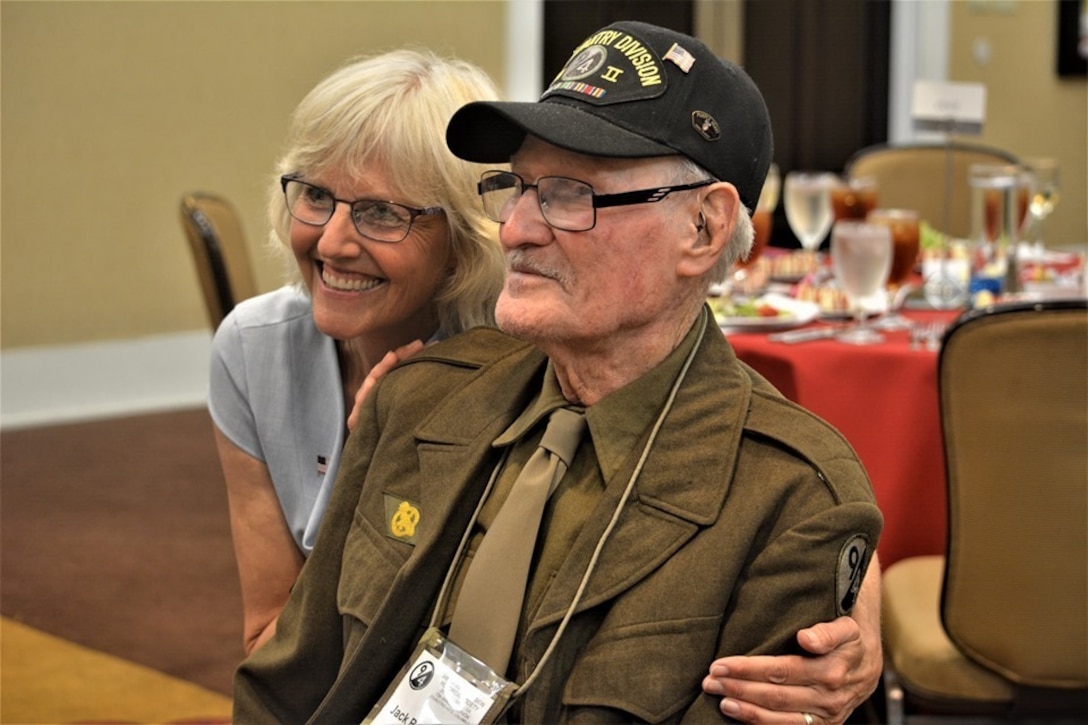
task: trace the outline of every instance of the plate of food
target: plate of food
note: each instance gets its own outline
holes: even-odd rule
[[[772,293],[755,298],[733,298],[725,297],[709,298],[708,301],[720,327],[733,330],[767,330],[786,329],[803,325],[817,318],[819,314],[819,307],[813,303],[795,299],[786,295]]]
[[[820,317],[828,320],[847,319],[852,317],[849,307],[849,301],[844,292],[832,281],[825,284],[810,284],[803,282],[795,287],[793,295],[796,299],[817,305]]]
[[[818,255],[802,251],[772,256],[767,259],[768,273],[769,279],[774,282],[796,283],[820,269],[820,261]]]

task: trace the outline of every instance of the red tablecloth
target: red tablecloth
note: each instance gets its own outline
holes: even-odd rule
[[[908,332],[885,332],[885,343],[860,347],[831,340],[819,340],[789,345],[770,341],[765,333],[727,333],[738,357],[769,379],[784,395],[828,421],[840,431],[854,447],[870,475],[885,522],[878,550],[883,568],[906,556],[944,553],[947,515],[945,472],[937,393],[937,352],[912,348]],[[959,312],[907,311],[905,315],[915,321],[953,321]]]

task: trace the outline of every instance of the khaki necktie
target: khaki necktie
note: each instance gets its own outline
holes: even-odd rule
[[[450,629],[450,640],[487,664],[500,676],[506,672],[514,643],[527,583],[529,569],[543,511],[549,495],[564,474],[577,449],[585,427],[585,415],[561,407],[552,413],[540,444],[523,468],[482,541],[466,574],[457,599]]]

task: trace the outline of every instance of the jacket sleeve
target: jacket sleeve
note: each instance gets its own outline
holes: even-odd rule
[[[755,655],[805,654],[795,640],[799,629],[849,613],[877,544],[882,525],[882,515],[872,499],[867,479],[860,467],[843,460],[841,466],[829,466],[835,475],[834,483],[826,480],[824,471],[812,471],[828,494],[787,497],[782,512],[791,522],[755,550],[741,577],[721,630],[715,657],[739,653]],[[700,693],[687,709],[683,722],[721,722],[724,718],[718,707],[720,698]],[[824,499],[819,505],[812,499]]]

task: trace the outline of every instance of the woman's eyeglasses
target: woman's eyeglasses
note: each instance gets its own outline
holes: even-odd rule
[[[353,224],[361,235],[376,241],[391,243],[399,242],[406,238],[416,217],[423,215],[431,215],[444,212],[441,207],[416,208],[389,201],[362,199],[352,201],[335,198],[329,190],[301,180],[293,175],[285,175],[280,179],[290,216],[301,222],[313,226],[323,226],[331,219],[338,203],[346,204],[350,207]]]

